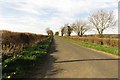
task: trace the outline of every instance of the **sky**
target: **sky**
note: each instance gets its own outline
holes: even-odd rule
[[[46,28],[48,28],[48,27],[54,31],[54,32],[59,31],[62,26],[64,26],[64,24],[69,24],[75,22],[75,21],[80,19],[87,20],[90,15],[95,12],[102,9],[107,10],[114,11],[114,16],[115,14],[116,19],[118,19],[118,1],[120,0],[0,0],[0,30],[7,30],[21,32],[28,32],[40,34],[46,34]],[[118,28],[117,26],[114,28],[108,29],[104,32],[107,33],[116,33],[118,32]]]

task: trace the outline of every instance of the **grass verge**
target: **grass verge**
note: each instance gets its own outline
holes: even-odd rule
[[[95,44],[88,42],[83,42],[79,40],[69,39],[68,38],[60,37],[60,38],[65,40],[66,41],[76,44],[82,46],[89,48],[90,48],[101,51],[109,53],[115,55],[120,56],[119,52],[120,50],[119,48],[109,47],[111,46],[106,46]]]
[[[25,49],[19,54],[5,60],[4,61],[3,63],[2,61],[2,76],[3,80],[7,78],[24,78],[20,76],[24,76],[24,75],[29,73],[33,69],[37,66],[36,65],[40,64],[44,62],[45,58],[49,53],[48,54],[48,50],[52,41],[52,38],[48,38],[50,39],[45,40],[41,42],[40,42],[33,47],[30,47]]]

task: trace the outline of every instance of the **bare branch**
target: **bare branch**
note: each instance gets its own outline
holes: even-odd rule
[[[85,32],[89,30],[88,23],[86,21],[80,20],[79,21],[75,21],[77,22],[72,24],[72,25],[74,32],[76,32],[78,36],[83,36]]]
[[[96,13],[92,14],[89,18],[90,23],[94,26],[99,34],[102,35],[104,30],[112,26],[115,26],[116,23],[115,18],[113,14],[113,11],[107,11],[101,10]]]

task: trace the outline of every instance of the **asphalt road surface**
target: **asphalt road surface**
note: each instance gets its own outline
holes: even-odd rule
[[[118,78],[118,62],[117,57],[111,56],[111,55],[96,51],[91,50],[83,47],[81,47],[72,43],[63,40],[63,39],[56,37],[51,47],[51,49],[50,53],[51,53],[48,57],[45,64],[40,67],[35,74],[36,75],[31,77],[40,78],[73,78]]]

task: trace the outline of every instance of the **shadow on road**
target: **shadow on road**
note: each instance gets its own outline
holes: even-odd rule
[[[31,77],[34,78],[45,78],[47,76],[51,76],[56,74],[62,70],[62,69],[55,67],[54,68],[54,64],[53,66],[54,62],[58,59],[54,56],[52,55],[56,54],[54,53],[59,51],[57,50],[56,49],[57,45],[53,37],[53,41],[50,47],[49,52],[50,55],[47,56],[45,61],[44,64],[43,64],[39,67],[37,72],[34,73],[35,76]]]
[[[96,61],[109,60],[120,60],[120,59],[82,59],[78,60],[70,60],[60,61],[54,62],[57,63],[63,63],[72,62],[85,61]]]
[[[57,45],[54,38],[53,39],[53,43],[52,41],[49,51],[50,55],[51,54],[55,52],[58,52],[58,50],[56,50]]]

